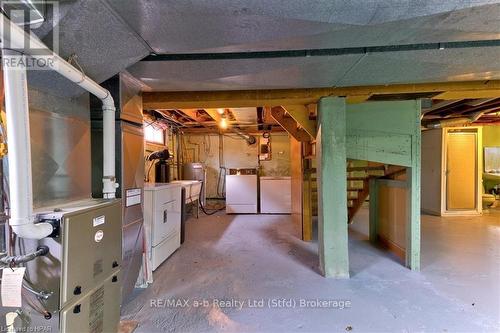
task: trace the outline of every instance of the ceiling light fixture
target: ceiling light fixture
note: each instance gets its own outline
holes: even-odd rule
[[[219,123],[219,127],[222,129],[227,129],[228,127],[228,123],[226,118],[221,118],[220,122]]]

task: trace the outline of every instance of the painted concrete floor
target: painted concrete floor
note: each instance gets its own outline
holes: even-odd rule
[[[400,264],[394,256],[369,244],[366,237],[368,213],[363,209],[350,229],[350,245],[351,278],[347,280],[325,279],[318,274],[317,243],[304,243],[294,236],[295,231],[289,216],[255,215],[201,217],[187,222],[187,240],[178,251],[155,272],[155,283],[147,289],[137,292],[135,299],[123,308],[124,318],[140,321],[136,332],[423,332],[500,332],[500,210],[480,217],[441,218],[424,215],[422,219],[422,272],[411,272]],[[321,307],[314,303],[316,299],[329,301]],[[242,309],[237,301],[243,301]]]

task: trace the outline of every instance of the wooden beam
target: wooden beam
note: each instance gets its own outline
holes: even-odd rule
[[[310,135],[312,139],[316,139],[316,121],[309,119],[309,109],[304,105],[285,105],[283,107],[290,116],[296,121],[299,126],[303,129]]]
[[[220,127],[213,126],[211,127],[184,127],[181,129],[183,133],[201,134],[205,134],[218,133],[233,134],[229,129],[225,131],[221,131]],[[252,134],[261,134],[265,132],[277,133],[281,133],[285,132],[283,128],[280,125],[272,126],[270,130],[258,130],[257,125],[246,128],[242,129],[245,133]]]
[[[200,118],[198,114],[198,109],[177,109],[188,117],[197,122],[201,122],[204,120]]]
[[[427,93],[446,93],[433,98],[447,99],[468,98],[472,95],[476,98],[493,98],[500,97],[500,80],[485,81],[441,82],[437,83],[406,84],[364,86],[298,89],[255,90],[221,91],[175,92],[143,92],[143,99],[144,109],[173,108],[215,108],[252,107],[259,106],[300,105],[314,104],[323,96],[346,96],[352,100],[364,96],[383,94]]]
[[[370,94],[363,94],[361,95],[348,95],[346,99],[346,102],[349,104],[354,104],[366,102],[372,95]]]
[[[442,93],[435,96],[435,99],[451,100],[460,99],[471,99],[496,98],[500,98],[500,89],[493,89],[491,90],[475,90],[453,91],[446,91]]]
[[[271,107],[271,114],[274,119],[294,138],[298,141],[303,142],[307,142],[312,140],[310,136],[304,129],[297,127],[297,123],[294,119],[290,117],[286,117],[286,113],[284,108],[280,106],[276,107]]]

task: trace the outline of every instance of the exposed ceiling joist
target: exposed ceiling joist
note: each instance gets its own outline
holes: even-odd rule
[[[197,122],[204,120],[200,118],[198,114],[198,110],[196,109],[180,109],[182,110],[178,110],[183,113],[187,116],[193,120]]]
[[[217,109],[213,109],[209,108],[204,110],[206,111],[215,122],[219,123],[221,119],[221,114],[219,113]]]

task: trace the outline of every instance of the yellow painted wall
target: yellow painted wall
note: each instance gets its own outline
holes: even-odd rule
[[[500,125],[492,125],[488,126],[483,126],[482,133],[483,147],[490,147],[495,146],[500,147]],[[487,192],[498,183],[497,182],[490,180],[483,179],[483,183]],[[482,173],[485,170],[481,170]]]

